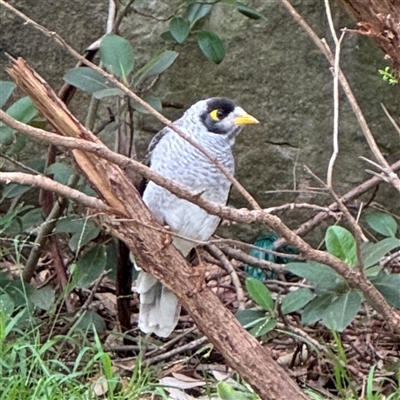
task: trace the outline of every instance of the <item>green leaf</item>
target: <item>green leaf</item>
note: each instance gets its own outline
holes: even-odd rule
[[[262,14],[255,10],[245,5],[238,2],[236,4],[236,8],[240,13],[244,15],[250,19],[257,20],[263,19],[266,20],[266,19],[263,14]]]
[[[29,299],[34,290],[32,286],[20,280],[10,280],[0,275],[0,286],[3,292],[8,294],[14,303],[15,308],[18,308],[22,306],[26,306],[31,304]]]
[[[118,96],[119,96],[123,97],[125,94],[121,89],[117,88],[106,88],[108,89],[104,89],[94,92],[93,95],[96,99],[100,100],[107,97]]]
[[[74,329],[86,331],[88,330],[92,330],[94,328],[96,332],[101,334],[106,332],[106,325],[104,320],[100,315],[93,311],[89,310],[90,311],[85,311],[74,327]]]
[[[1,319],[1,314],[5,314],[7,317],[11,316],[14,310],[15,306],[14,307],[14,302],[11,298],[7,293],[4,293],[0,294],[0,317]],[[4,338],[1,337],[1,332],[0,335],[0,340]]]
[[[30,299],[35,306],[43,310],[49,310],[54,304],[55,297],[55,293],[54,289],[48,286],[46,286],[38,290],[36,290],[31,294]]]
[[[264,309],[272,313],[274,312],[274,302],[271,296],[270,292],[264,284],[258,280],[254,278],[247,278],[245,282],[248,291],[251,298],[260,306]]]
[[[189,33],[190,29],[190,24],[188,20],[184,18],[180,17],[175,17],[171,19],[169,26],[169,30],[174,39],[179,43],[183,43],[187,37]]]
[[[277,321],[273,318],[264,318],[263,320],[258,322],[250,331],[250,334],[257,338],[267,333],[275,328],[277,324]]]
[[[327,295],[318,296],[313,300],[307,304],[303,311],[302,316],[302,322],[306,325],[310,325],[315,323],[323,318],[327,309],[334,299],[334,295],[330,294],[325,294]]]
[[[282,305],[282,311],[285,315],[296,311],[302,308],[312,300],[315,298],[315,294],[311,290],[307,288],[301,288],[297,290],[292,292],[291,292],[283,298]]]
[[[381,271],[382,271],[383,267],[384,266],[376,265],[371,267],[365,268],[365,276],[371,278],[369,277],[374,277],[378,276]]]
[[[43,217],[42,210],[41,208],[34,208],[26,213],[20,218],[22,226],[22,230],[24,231],[28,231],[29,232],[40,226],[43,222],[44,221]]]
[[[16,86],[15,83],[8,81],[0,81],[0,109],[4,106],[14,90]]]
[[[188,6],[186,13],[186,18],[190,21],[191,25],[192,25],[202,18],[209,14],[212,8],[212,4],[205,4],[193,3]]]
[[[172,35],[170,31],[168,30],[169,31],[165,31],[160,35],[163,40],[168,43],[177,43],[175,39]]]
[[[303,278],[311,282],[316,288],[321,289],[327,289],[325,290],[335,289],[345,284],[344,280],[331,268],[325,265],[311,262],[305,263],[299,263],[295,262],[293,263],[286,264],[285,269],[286,269],[294,274]]]
[[[86,244],[98,236],[101,230],[99,226],[92,220],[75,215],[71,215],[67,217],[59,220],[56,225],[56,232],[62,232],[71,233],[73,234],[68,244],[72,252],[76,252],[78,250]]]
[[[83,217],[75,214],[71,214],[67,216],[58,220],[56,224],[56,232],[61,233],[77,233],[81,232],[86,227],[91,224],[95,224],[94,222]]]
[[[84,288],[89,286],[101,275],[105,268],[107,258],[106,253],[104,246],[100,245],[97,245],[88,251],[77,261],[76,266],[74,273],[75,276],[74,279],[77,279],[76,287]]]
[[[30,210],[33,206],[27,205],[29,206],[25,206],[21,203],[19,203],[15,208],[14,210],[7,212],[7,213],[0,216],[0,232],[2,233],[16,224],[16,220],[18,220],[20,215],[26,211]],[[1,281],[0,283],[0,288],[1,286]],[[1,277],[1,272],[0,275]]]
[[[157,98],[155,97],[150,96],[143,98],[143,100],[156,110],[160,112],[162,111],[162,105],[161,101]],[[149,110],[148,112],[142,105],[135,101],[131,101],[130,103],[135,110],[143,114],[149,114]]]
[[[400,309],[400,274],[395,274],[383,275],[383,274],[377,278],[371,279],[372,282],[377,289],[384,297],[389,304],[393,307]]]
[[[2,193],[4,198],[8,199],[15,198],[22,195],[32,188],[31,187],[31,186],[22,185],[14,183],[13,183],[6,185]]]
[[[54,175],[53,179],[58,182],[64,185],[68,184],[71,178],[76,172],[75,168],[68,164],[60,162],[56,162],[58,163],[54,163],[48,167],[46,172]]]
[[[76,252],[80,250],[81,248],[94,239],[98,236],[101,230],[96,224],[89,224],[85,227],[84,231],[73,234],[68,243],[69,246],[72,252]]]
[[[368,268],[377,264],[378,264],[382,257],[384,256],[394,249],[400,246],[400,239],[392,238],[394,237],[390,237],[382,240],[377,243],[373,243],[369,242],[363,244],[362,249],[364,268]]]
[[[354,236],[346,229],[342,227],[338,226],[330,226],[327,230],[325,237],[326,248],[329,253],[346,262],[349,266],[354,267],[356,264],[357,259],[356,250],[356,244]]]
[[[217,385],[217,387],[218,397],[222,400],[259,400],[259,397],[254,393],[247,392],[236,390],[229,384],[227,382],[223,381],[219,381]]]
[[[263,311],[259,310],[240,310],[236,312],[235,316],[243,327],[250,327],[252,326],[258,321],[263,318],[265,318],[265,314]]]
[[[222,62],[225,56],[225,47],[221,39],[215,33],[207,31],[200,31],[198,35],[198,44],[201,50],[206,57],[211,61],[217,64]]]
[[[330,329],[341,332],[351,323],[359,311],[362,301],[362,295],[358,291],[352,290],[348,292],[343,294],[336,299],[326,308],[322,322]]]
[[[391,216],[387,214],[380,212],[376,212],[367,215],[366,220],[367,224],[374,230],[380,234],[387,237],[395,237],[398,227],[396,220]]]
[[[135,84],[137,84],[146,78],[152,76],[161,74],[163,72],[171,66],[177,57],[178,57],[179,53],[174,51],[169,50],[165,50],[160,53],[153,58],[139,70],[134,74]]]
[[[87,92],[92,94],[101,90],[106,89],[112,88],[112,85],[99,73],[87,67],[78,67],[68,71],[63,78],[67,83],[74,86],[79,89]]]
[[[16,102],[11,105],[7,110],[7,114],[16,120],[23,123],[29,123],[37,114],[37,110],[34,105],[32,101],[29,97],[23,97]],[[0,144],[11,144],[15,130],[0,122]]]
[[[101,60],[106,68],[115,75],[120,78],[125,78],[132,72],[134,65],[134,52],[132,47],[126,39],[114,34],[108,34],[103,37],[100,46],[100,52]]]

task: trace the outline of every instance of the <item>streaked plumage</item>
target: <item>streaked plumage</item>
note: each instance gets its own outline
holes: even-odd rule
[[[148,158],[150,168],[164,176],[175,181],[196,193],[201,193],[205,199],[222,204],[227,203],[231,184],[218,168],[202,153],[172,130],[166,127],[155,136],[150,144]],[[192,138],[223,165],[230,173],[234,174],[234,160],[231,149],[243,125],[257,123],[256,119],[245,113],[245,111],[226,98],[212,98],[194,103],[174,124]],[[143,199],[160,224],[169,226],[172,232],[195,241],[207,241],[214,232],[220,221],[218,217],[210,215],[199,207],[175,196],[165,189],[149,182],[144,190]],[[141,271],[135,288],[140,295],[139,328],[146,333],[152,332],[161,337],[168,337],[176,325],[179,317],[180,306],[175,295],[150,275]],[[173,237],[173,243],[183,256],[187,256],[196,243],[182,238]]]

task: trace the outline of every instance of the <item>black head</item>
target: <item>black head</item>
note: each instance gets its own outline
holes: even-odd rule
[[[199,116],[204,125],[207,127],[208,131],[218,134],[224,134],[229,133],[230,127],[225,124],[223,120],[233,113],[236,107],[235,103],[232,100],[222,97],[207,99],[206,106],[206,110]]]

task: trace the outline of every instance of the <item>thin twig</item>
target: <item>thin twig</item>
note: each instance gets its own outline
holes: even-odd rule
[[[208,245],[207,248],[211,253],[215,257],[221,261],[222,266],[229,274],[236,291],[237,300],[238,302],[238,310],[245,310],[245,297],[243,289],[238,276],[235,269],[220,249],[214,245]]]
[[[15,172],[6,173],[0,172],[0,181],[7,184],[11,182],[20,184],[21,185],[28,185],[34,187],[39,187],[46,190],[58,193],[58,194],[84,206],[96,209],[100,211],[108,212],[112,212],[112,209],[99,199],[94,197],[88,196],[81,192],[61,184],[46,177],[38,175],[33,175]]]
[[[208,342],[208,338],[206,337],[202,337],[182,346],[176,348],[164,353],[145,360],[144,361],[145,365],[149,365],[157,363],[161,361],[163,361],[183,352],[189,351],[201,346]]]
[[[212,156],[200,145],[180,129],[175,126],[171,121],[166,118],[138,96],[111,74],[106,72],[102,69],[85,58],[74,49],[60,36],[55,32],[49,30],[36,22],[3,0],[0,0],[0,4],[17,15],[24,20],[26,24],[31,24],[32,26],[53,39],[70,53],[73,57],[77,59],[100,74],[116,87],[120,89],[123,93],[137,102],[152,115],[175,132],[181,137],[194,147],[213,163],[226,177],[238,191],[248,202],[253,209],[262,209],[255,200],[241,184],[237,180],[216,158]]]

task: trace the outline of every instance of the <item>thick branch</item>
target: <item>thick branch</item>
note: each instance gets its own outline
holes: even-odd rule
[[[250,383],[262,399],[307,399],[303,393],[287,374],[272,358],[269,352],[262,347],[258,342],[242,328],[235,318],[220,302],[207,286],[202,285],[194,279],[192,269],[183,257],[171,243],[169,235],[164,232],[141,200],[140,196],[121,168],[96,155],[86,153],[81,150],[73,150],[73,154],[78,165],[100,195],[111,206],[124,216],[124,220],[115,220],[114,214],[103,214],[102,219],[104,225],[112,235],[124,241],[134,254],[139,265],[158,279],[175,293],[191,315],[199,327],[226,359],[229,365],[240,373],[246,381]],[[82,126],[59,100],[49,86],[21,60],[16,60],[8,70],[18,84],[33,100],[41,112],[61,134],[99,143],[96,137]]]

